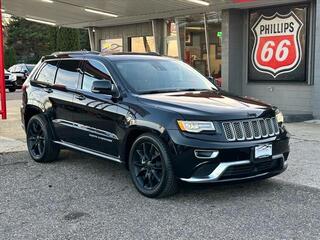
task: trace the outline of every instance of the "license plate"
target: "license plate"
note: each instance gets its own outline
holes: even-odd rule
[[[255,147],[255,158],[258,159],[263,158],[267,158],[271,156],[272,156],[272,144],[264,144],[266,145],[262,145]]]

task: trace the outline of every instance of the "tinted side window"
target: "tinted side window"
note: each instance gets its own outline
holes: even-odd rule
[[[40,82],[43,82],[53,84],[54,82],[55,76],[57,69],[57,61],[50,61],[45,64],[45,65],[41,70],[38,75],[36,80]]]
[[[87,60],[89,61],[85,61],[84,68],[84,73],[82,85],[82,89],[86,91],[91,92],[92,83],[95,81],[111,81],[111,78],[105,66],[101,63],[97,61],[91,60]]]
[[[78,81],[79,75],[79,67],[80,61],[78,60],[62,60],[59,65],[59,69],[58,70],[56,79],[55,83],[63,85],[71,89],[76,89]]]

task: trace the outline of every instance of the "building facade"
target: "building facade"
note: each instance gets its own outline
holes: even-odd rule
[[[296,2],[290,1],[264,1],[252,1],[250,7],[233,9],[222,9],[203,11],[189,15],[177,14],[169,18],[151,19],[139,23],[119,25],[104,27],[90,27],[89,32],[92,49],[104,52],[155,52],[182,60],[189,64],[206,76],[213,76],[222,83],[222,88],[238,95],[251,97],[262,100],[277,106],[284,112],[288,120],[301,120],[314,118],[320,118],[320,48],[320,0]]]

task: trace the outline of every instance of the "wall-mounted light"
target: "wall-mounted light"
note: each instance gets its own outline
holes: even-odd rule
[[[209,2],[201,0],[186,0],[189,2],[201,5],[205,6],[209,6],[211,4]]]
[[[106,12],[98,10],[87,8],[83,9],[87,12],[93,13],[101,15],[103,15],[111,17],[118,17],[118,15],[116,14]]]
[[[43,24],[54,26],[56,26],[56,23],[55,22],[51,22],[37,19],[28,17],[24,18],[29,21],[30,21]]]

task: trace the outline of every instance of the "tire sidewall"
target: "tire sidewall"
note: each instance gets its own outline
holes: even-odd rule
[[[148,197],[156,197],[160,195],[164,189],[166,185],[168,176],[167,168],[170,160],[164,145],[161,139],[160,139],[156,136],[152,134],[145,134],[141,136],[137,138],[137,139],[133,144],[130,151],[129,158],[129,169],[131,178],[137,190],[144,195]],[[154,144],[156,146],[160,153],[162,160],[162,168],[163,166],[162,173],[163,175],[159,185],[154,189],[152,190],[142,189],[137,181],[133,167],[133,154],[137,146],[144,141],[150,142]]]
[[[48,151],[48,147],[50,143],[51,139],[49,139],[48,131],[47,126],[47,122],[44,116],[40,115],[36,115],[30,119],[27,128],[27,145],[29,152],[30,156],[36,161],[38,162],[42,162]],[[30,128],[32,123],[36,121],[37,122],[38,122],[41,127],[44,134],[45,141],[45,145],[43,153],[39,156],[34,156],[32,153],[30,149],[30,145],[29,140],[28,142]]]

